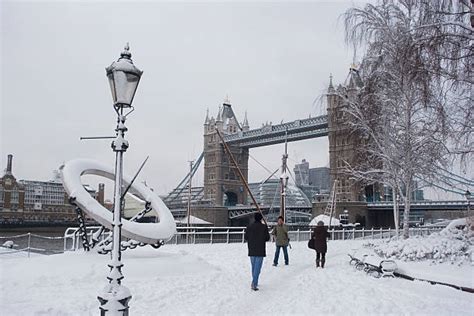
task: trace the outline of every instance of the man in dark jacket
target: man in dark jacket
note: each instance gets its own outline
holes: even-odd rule
[[[258,282],[259,276],[263,262],[263,259],[266,255],[266,242],[270,240],[270,237],[267,226],[261,222],[264,217],[259,213],[255,213],[255,222],[248,226],[245,232],[245,239],[248,244],[248,256],[250,257],[252,273],[252,278],[251,289],[257,292],[258,288]]]

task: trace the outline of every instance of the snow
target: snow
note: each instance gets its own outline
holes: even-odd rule
[[[4,242],[2,246],[3,247],[9,248],[13,248],[14,246],[14,242],[10,240],[8,240]]]
[[[447,225],[445,229],[443,229],[444,232],[448,232],[453,230],[457,228],[458,227],[466,226],[467,224],[467,218],[461,218],[459,219],[453,220]]]
[[[212,225],[212,223],[206,221],[200,218],[191,215],[189,221],[190,219],[190,224],[199,225]],[[186,217],[180,220],[176,220],[175,222],[181,224],[187,224],[188,218],[188,216],[186,216]]]
[[[429,260],[432,264],[446,262],[458,265],[469,264],[474,265],[473,257],[474,251],[474,234],[466,225],[466,219],[459,219],[451,222],[448,226],[438,233],[434,233],[426,237],[417,236],[406,239],[399,239],[393,238],[387,241],[377,241],[373,243],[375,252],[382,257],[407,261],[412,261]]]
[[[472,315],[474,303],[472,294],[425,282],[414,282],[396,278],[375,279],[349,265],[347,253],[353,253],[354,249],[362,249],[363,241],[329,241],[326,269],[315,269],[315,253],[306,247],[306,242],[292,242],[289,266],[272,267],[271,257],[274,251],[274,244],[267,243],[267,254],[260,279],[260,292],[250,291],[250,266],[246,244],[166,245],[158,249],[146,247],[123,251],[123,284],[131,290],[130,315],[239,315],[243,314],[288,315],[303,314],[308,315],[387,314],[408,315],[430,314],[443,315]],[[4,259],[0,256],[0,309],[4,315],[97,315],[99,310],[99,303],[96,296],[106,285],[109,257],[92,252],[86,253],[78,251],[59,255]],[[438,264],[435,273],[444,273],[452,282],[473,276],[474,267],[467,265],[460,268],[452,265]],[[433,268],[416,262],[406,262],[406,268],[413,271],[415,266],[420,270]]]
[[[18,258],[24,258],[30,256],[30,257],[37,256],[41,256],[43,255],[37,253],[31,252],[28,255],[28,252],[26,251],[14,249],[7,247],[0,247],[0,279],[1,281],[2,272],[3,260],[6,260]]]
[[[324,223],[324,225],[328,226],[329,224],[330,216],[322,214],[320,214],[312,219],[309,225],[310,226],[317,226],[317,224],[319,221],[323,221]],[[332,216],[331,222],[331,226],[339,226],[340,224],[339,220],[333,217]]]

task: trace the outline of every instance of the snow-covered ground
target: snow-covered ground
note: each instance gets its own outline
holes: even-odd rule
[[[327,265],[325,269],[316,269],[314,263],[314,252],[307,249],[306,242],[293,243],[290,252],[290,266],[271,267],[274,245],[269,242],[260,281],[260,292],[250,291],[250,265],[245,244],[185,245],[167,245],[157,250],[147,247],[124,251],[123,256],[125,277],[123,284],[129,288],[133,296],[130,305],[130,315],[241,315],[246,313],[272,315],[345,315],[349,314],[366,315],[394,314],[399,315],[474,315],[474,295],[447,287],[422,282],[388,278],[374,279],[348,265],[348,254],[361,248],[363,241],[330,241],[328,246]],[[96,296],[106,283],[108,257],[94,253],[73,252],[60,255],[30,257],[0,257],[0,315],[97,315],[99,310]],[[472,286],[474,282],[474,267],[470,265],[459,267],[447,263],[436,265],[436,274],[445,274],[450,281],[465,280]],[[404,262],[404,269],[421,273],[429,271],[432,267],[415,262]]]

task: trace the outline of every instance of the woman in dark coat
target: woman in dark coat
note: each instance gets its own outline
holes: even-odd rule
[[[322,221],[319,221],[313,231],[312,234],[311,238],[314,240],[314,244],[316,253],[316,267],[320,267],[320,262],[321,264],[321,268],[324,268],[325,262],[325,255],[327,251],[327,238],[331,236],[330,235],[327,230],[327,229]]]

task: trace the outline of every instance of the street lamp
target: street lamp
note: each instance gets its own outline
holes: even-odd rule
[[[108,67],[106,69],[106,73],[109,81],[115,108],[130,108],[141,76],[143,72],[136,67],[135,66],[132,61],[128,43],[127,43],[118,61],[114,62]]]
[[[116,137],[112,144],[112,148],[116,155],[115,165],[114,194],[114,204],[112,228],[113,238],[112,244],[111,259],[109,265],[110,271],[107,277],[109,283],[98,296],[100,303],[100,307],[101,315],[122,315],[127,316],[129,311],[128,303],[131,298],[131,294],[128,288],[121,284],[121,280],[124,278],[121,270],[123,266],[121,262],[121,217],[122,205],[123,155],[129,146],[128,141],[123,138],[126,131],[125,122],[127,115],[133,111],[132,103],[142,72],[132,63],[128,42],[119,59],[106,68],[106,73],[108,77],[114,103],[113,105],[117,115]],[[124,115],[124,109],[131,108],[129,112]]]

